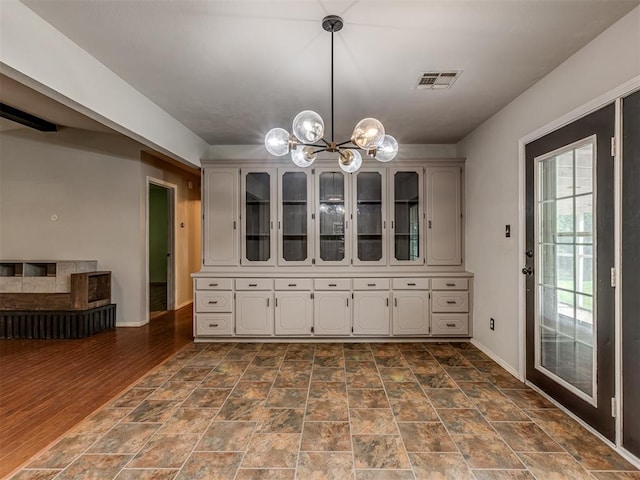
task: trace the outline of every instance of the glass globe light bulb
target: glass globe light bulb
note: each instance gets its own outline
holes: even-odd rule
[[[385,135],[384,127],[381,122],[373,118],[366,118],[357,123],[353,132],[351,140],[357,146],[364,150],[369,150],[379,147],[383,140]]]
[[[395,138],[389,135],[385,135],[382,143],[377,149],[375,156],[376,159],[381,162],[388,162],[394,159],[398,152],[398,144]]]
[[[306,110],[297,114],[293,121],[293,134],[303,143],[314,143],[322,139],[324,132],[324,122],[318,113],[310,110]]]
[[[339,152],[339,159],[338,163],[341,169],[347,173],[353,173],[359,170],[362,164],[362,158],[360,152],[357,150],[350,149],[346,149]]]
[[[269,153],[275,156],[282,156],[289,152],[289,133],[285,129],[279,128],[270,129],[265,136],[265,147]]]
[[[291,153],[291,158],[295,165],[299,167],[308,167],[313,163],[317,156],[317,154],[313,152],[313,147],[306,146],[306,147],[294,149]]]

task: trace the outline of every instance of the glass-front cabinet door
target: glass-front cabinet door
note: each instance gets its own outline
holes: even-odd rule
[[[372,170],[363,169],[352,175],[355,206],[353,219],[354,223],[353,230],[355,234],[354,243],[353,263],[360,265],[383,265],[387,263],[386,254],[386,171],[382,169]]]
[[[278,219],[279,265],[306,265],[312,263],[313,227],[312,212],[310,199],[312,188],[310,171],[297,169],[279,169],[279,214]]]
[[[275,204],[276,178],[275,169],[262,169],[258,170],[248,169],[242,169],[241,173],[242,181],[241,186],[242,216],[241,220],[242,230],[242,264],[275,265]]]
[[[316,250],[316,263],[320,265],[345,265],[349,263],[348,222],[348,213],[349,209],[346,176],[342,171],[330,169],[315,169],[316,185],[316,203],[317,207],[316,224],[317,239]]]
[[[397,265],[418,264],[424,263],[423,223],[424,216],[423,207],[423,169],[392,169],[389,173],[393,176],[390,183],[392,204],[391,221],[391,264]]]

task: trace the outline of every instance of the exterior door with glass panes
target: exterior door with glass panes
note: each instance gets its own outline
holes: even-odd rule
[[[241,215],[242,235],[242,256],[241,263],[256,265],[275,265],[276,240],[275,229],[276,214],[275,202],[276,188],[276,169],[241,169]]]
[[[292,169],[279,169],[279,206],[278,219],[279,265],[308,265],[312,264],[313,242],[313,224],[311,203],[312,193],[312,176],[310,170]]]
[[[354,245],[353,258],[353,264],[362,265],[387,265],[386,242],[386,171],[382,169],[362,169],[352,175],[352,190],[354,194],[355,210],[353,216]]]
[[[412,265],[424,263],[424,246],[423,235],[424,231],[423,182],[423,168],[418,169],[391,169],[390,193],[391,209],[391,252],[390,265]]]
[[[611,148],[611,140],[614,134],[615,107],[610,105],[526,145],[526,256],[522,272],[526,277],[526,378],[611,440],[615,439],[615,420],[612,415],[612,400],[615,395],[614,290],[611,279],[614,262],[614,164]]]
[[[347,265],[350,261],[350,257],[348,237],[349,221],[348,216],[349,208],[347,175],[340,170],[319,168],[315,170],[316,221],[315,225],[316,241],[316,265]]]

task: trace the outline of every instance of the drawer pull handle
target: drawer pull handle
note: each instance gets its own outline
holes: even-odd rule
[[[218,285],[218,283],[210,283],[209,286],[212,287],[217,287]]]
[[[219,302],[217,301],[210,301],[207,303],[212,304],[216,304]]]
[[[374,287],[377,285],[374,283],[370,283],[366,285],[369,287]]]
[[[290,287],[295,287],[298,285],[294,283],[291,283],[287,285]]]
[[[456,304],[456,301],[450,300],[449,301],[448,299],[447,304]]]
[[[455,283],[446,283],[446,286],[449,287],[454,287],[455,285]]]
[[[212,328],[216,328],[220,325],[216,323],[214,324],[209,324],[209,327]]]
[[[416,286],[416,283],[407,283],[408,286]]]
[[[446,326],[449,327],[454,327],[457,325],[454,323],[447,323]]]
[[[252,284],[247,285],[250,287],[257,287],[257,284],[254,283]]]
[[[330,287],[335,287],[338,285],[334,283],[332,283],[327,285]]]

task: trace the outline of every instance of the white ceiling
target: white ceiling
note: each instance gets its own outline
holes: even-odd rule
[[[30,8],[210,144],[260,144],[267,130],[277,125],[290,130],[291,121],[298,111],[309,108],[321,113],[330,132],[330,35],[321,29],[321,19],[329,13],[343,16],[345,28],[335,35],[335,113],[336,141],[347,139],[357,120],[373,115],[402,143],[455,143],[640,3],[636,0],[617,0],[385,1],[317,1],[67,0],[22,0]],[[415,90],[420,72],[435,69],[464,70],[450,91]]]

